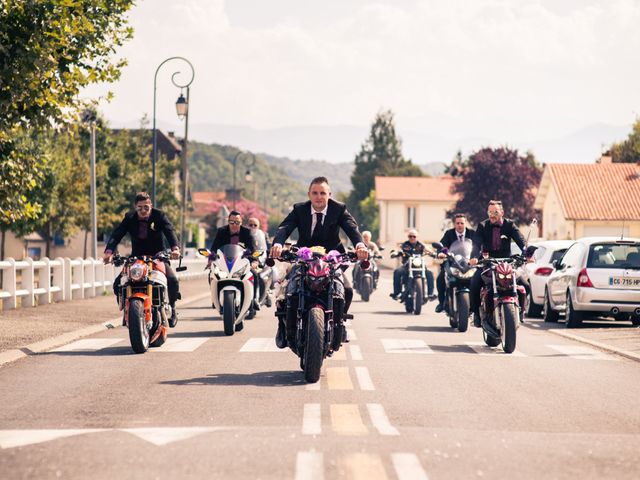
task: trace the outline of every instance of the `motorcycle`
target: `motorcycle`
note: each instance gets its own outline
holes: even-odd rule
[[[422,307],[428,300],[425,296],[426,286],[426,264],[423,257],[433,254],[426,252],[421,254],[417,253],[398,252],[391,250],[391,258],[402,257],[406,260],[408,275],[399,299],[405,306],[406,313],[413,313],[418,316],[421,313]]]
[[[369,265],[367,269],[364,269],[359,263],[354,266],[353,279],[354,288],[359,294],[363,302],[368,302],[372,293],[376,290],[379,276],[379,272],[377,264],[374,260],[378,259],[382,259],[382,255],[375,255],[373,251],[369,248]]]
[[[253,308],[254,290],[254,279],[250,260],[258,257],[260,252],[252,253],[246,250],[241,245],[227,244],[214,253],[205,248],[198,249],[198,253],[210,259],[206,269],[210,270],[208,278],[210,286],[212,302],[212,307],[220,313],[223,319],[224,333],[229,336],[244,329],[244,320],[256,316]]]
[[[516,347],[516,333],[520,323],[523,319],[524,311],[522,307],[525,303],[526,297],[525,287],[516,283],[517,277],[516,271],[518,267],[522,266],[537,248],[529,245],[524,254],[519,254],[506,258],[491,258],[486,256],[477,263],[484,268],[481,273],[483,281],[480,292],[480,315],[484,342],[491,347],[501,345],[505,353],[512,353]]]
[[[132,256],[124,257],[114,253],[112,261],[115,266],[123,266],[120,282],[118,301],[119,307],[123,312],[123,323],[128,329],[131,346],[135,353],[145,353],[149,347],[161,347],[165,342],[167,337],[169,320],[172,316],[172,310],[169,303],[165,261],[170,261],[170,252],[161,252],[153,256]],[[180,258],[180,264],[176,271],[185,271],[187,267],[182,267]]]
[[[432,246],[440,251],[437,253],[444,253],[446,257],[442,265],[445,277],[447,305],[446,309],[451,327],[461,332],[467,331],[469,322],[470,312],[470,287],[471,281],[476,269],[468,263],[471,256],[472,246],[472,242],[469,238],[462,241],[458,240],[452,243],[448,249],[444,248],[442,244],[438,242],[433,243]]]
[[[261,306],[271,307],[272,303],[271,293],[275,281],[274,277],[275,273],[274,269],[265,264],[260,263],[255,269],[258,274],[258,291],[256,297],[258,304]]]
[[[316,247],[312,248],[303,247],[298,249],[293,248],[284,252],[278,260],[295,265],[289,281],[296,282],[295,296],[297,297],[296,333],[294,342],[289,343],[290,348],[300,359],[300,366],[304,373],[305,380],[311,384],[319,380],[324,359],[340,348],[346,333],[344,325],[334,322],[334,294],[335,282],[343,273],[343,266],[356,261],[355,253],[341,254],[335,250],[325,254],[323,248]],[[286,325],[287,308],[285,295],[277,301],[275,314],[282,323]],[[271,266],[275,264],[274,259],[268,258],[267,265]],[[352,319],[353,315],[343,314],[343,320]],[[366,269],[366,261],[362,261],[362,267]]]

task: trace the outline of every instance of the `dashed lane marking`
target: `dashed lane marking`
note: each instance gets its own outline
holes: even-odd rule
[[[355,361],[362,361],[363,359],[361,349],[359,345],[349,345],[349,348],[351,359]]]
[[[330,410],[332,427],[333,431],[339,435],[365,435],[369,432],[362,420],[359,410],[358,405],[354,404],[330,404]]]
[[[269,338],[259,338],[255,337],[247,340],[243,346],[241,347],[240,352],[285,352],[289,349],[278,349],[275,343],[275,339],[271,337]]]
[[[373,425],[376,429],[382,435],[395,436],[399,435],[399,431],[394,427],[391,424],[388,418],[382,405],[380,404],[367,404],[367,408]]]
[[[430,348],[423,340],[407,339],[380,339],[387,354],[388,353],[422,354],[433,354],[434,352]]]
[[[585,360],[595,360],[618,361],[618,359],[610,355],[608,355],[599,351],[588,347],[571,345],[546,345],[550,348],[565,355],[574,359]]]
[[[194,351],[208,340],[207,338],[176,338],[168,337],[166,342],[161,348],[152,350],[155,352],[192,352]]]
[[[302,433],[305,435],[318,435],[322,433],[321,412],[321,405],[318,403],[313,403],[311,404],[305,404],[303,412],[303,420]]]
[[[367,367],[357,366],[359,367],[355,367],[356,375],[361,390],[366,391],[371,391],[376,390],[374,386]]]
[[[428,480],[428,477],[426,473],[423,469],[418,458],[415,454],[407,453],[393,453],[391,456],[395,471],[399,480]]]
[[[91,338],[87,339],[81,339],[54,349],[50,352],[62,352],[85,351],[93,351],[109,347],[123,341],[123,338]]]
[[[311,451],[305,452],[298,452],[296,460],[296,467],[295,480],[323,480],[324,477],[323,454],[319,452]]]
[[[346,474],[346,478],[357,480],[385,480],[388,478],[381,458],[377,455],[364,453],[354,453],[343,456],[339,459],[338,463],[340,470],[344,470]]]
[[[343,348],[342,348],[336,352],[335,351],[331,357],[331,361],[340,360],[338,361],[347,360],[346,351],[346,347],[345,349],[343,345]]]
[[[354,330],[349,328],[347,328],[348,336],[349,341],[354,341],[358,339],[356,334]]]
[[[331,367],[326,369],[327,377],[327,382],[329,390],[353,390],[354,387],[349,374],[349,369],[346,367]]]
[[[481,342],[465,342],[467,346],[473,350],[476,354],[483,355],[500,355],[508,357],[526,357],[527,355],[517,350],[516,350],[510,354],[506,354],[500,347],[490,347],[485,344]]]

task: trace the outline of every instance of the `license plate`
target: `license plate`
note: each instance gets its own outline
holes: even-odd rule
[[[609,277],[609,285],[614,287],[621,288],[636,289],[640,289],[640,278],[618,277]]]

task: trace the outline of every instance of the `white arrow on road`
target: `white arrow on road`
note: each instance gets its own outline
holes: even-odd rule
[[[160,446],[179,441],[188,439],[204,433],[222,430],[226,430],[226,427],[180,427],[176,428],[141,428],[119,429],[132,434],[144,440],[154,444]]]
[[[4,449],[17,447],[46,442],[58,439],[84,434],[104,431],[106,429],[47,429],[45,430],[4,430],[0,431],[0,448]]]

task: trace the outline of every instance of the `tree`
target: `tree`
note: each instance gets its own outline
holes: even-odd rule
[[[7,221],[29,220],[37,215],[39,204],[30,201],[29,194],[36,184],[44,163],[36,146],[25,144],[23,132],[28,131],[32,136],[68,120],[68,112],[79,103],[78,94],[83,87],[96,82],[112,82],[117,79],[125,60],[111,61],[112,52],[132,36],[132,30],[127,25],[126,12],[134,5],[134,0],[6,0],[0,4],[0,139],[0,219],[5,225]]]
[[[618,163],[635,163],[640,162],[640,118],[638,118],[632,127],[632,131],[626,140],[613,144],[611,148],[612,161]]]
[[[377,209],[367,208],[363,210],[361,202],[365,201],[370,195],[375,186],[375,176],[423,176],[422,170],[408,159],[404,158],[401,149],[401,139],[396,135],[393,114],[389,109],[378,113],[372,125],[368,139],[363,144],[360,151],[355,158],[355,168],[351,178],[353,188],[347,202],[351,211],[358,220],[360,224],[372,230],[377,218]]]
[[[454,212],[465,212],[472,223],[477,224],[487,218],[486,210],[488,202],[493,199],[501,200],[505,211],[505,216],[513,220],[517,223],[525,223],[531,221],[535,214],[533,207],[535,196],[535,191],[539,184],[542,174],[542,170],[531,152],[523,156],[518,154],[518,150],[512,150],[506,147],[494,148],[483,148],[471,155],[461,166],[460,182],[454,183],[453,191],[461,196],[455,205]]]

